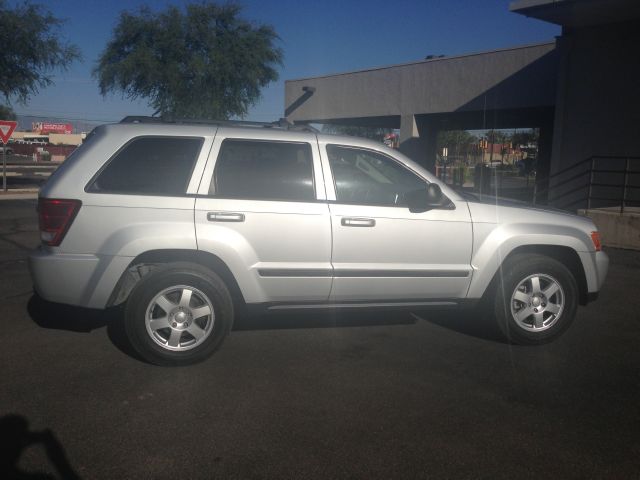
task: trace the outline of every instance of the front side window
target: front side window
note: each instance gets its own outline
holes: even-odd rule
[[[393,206],[406,206],[405,193],[426,188],[426,182],[421,178],[394,160],[382,154],[368,150],[343,146],[327,145],[327,152],[334,179],[336,192],[336,198],[338,202],[368,205]]]
[[[222,144],[216,164],[213,181],[210,187],[210,194],[226,198],[297,201],[311,201],[315,199],[315,193],[313,179],[313,163],[311,147],[308,143],[296,143],[227,139]]]
[[[195,163],[203,143],[203,138],[177,137],[141,137],[132,140],[119,151],[115,155],[98,175],[89,188],[90,192],[176,196],[185,195]]]

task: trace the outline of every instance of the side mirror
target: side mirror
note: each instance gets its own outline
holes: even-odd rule
[[[429,183],[426,189],[415,190],[407,193],[406,196],[407,205],[411,213],[421,213],[436,208],[442,207],[445,203],[446,199],[439,185],[434,183]]]

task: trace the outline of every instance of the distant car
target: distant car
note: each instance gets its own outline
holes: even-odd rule
[[[378,142],[351,137],[321,134],[303,127],[235,122],[189,123],[136,118],[96,128],[87,140],[41,188],[38,206],[42,246],[28,258],[36,290],[46,300],[98,309],[124,304],[125,329],[132,346],[149,362],[165,365],[188,364],[208,358],[223,342],[239,310],[270,312],[373,308],[441,309],[488,305],[509,341],[524,344],[542,344],[559,336],[572,322],[578,306],[596,298],[607,274],[608,258],[602,250],[597,229],[589,218],[471,196],[456,192],[410,159]]]
[[[4,146],[0,146],[0,155],[4,154],[8,155],[12,155],[14,152],[14,150],[10,147]]]

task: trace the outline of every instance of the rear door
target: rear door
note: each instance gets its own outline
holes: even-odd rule
[[[196,202],[195,217],[198,248],[216,254],[230,267],[248,303],[283,302],[303,299],[309,301],[326,301],[331,287],[331,227],[316,138],[312,133],[289,133],[284,141],[281,133],[268,130],[220,128],[216,136]]]

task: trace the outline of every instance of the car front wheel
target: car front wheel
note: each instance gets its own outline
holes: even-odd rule
[[[516,254],[506,261],[498,280],[494,309],[498,324],[507,339],[515,344],[532,345],[546,343],[560,336],[569,326],[573,320],[577,310],[578,288],[574,276],[563,264],[552,258],[538,254]]]

